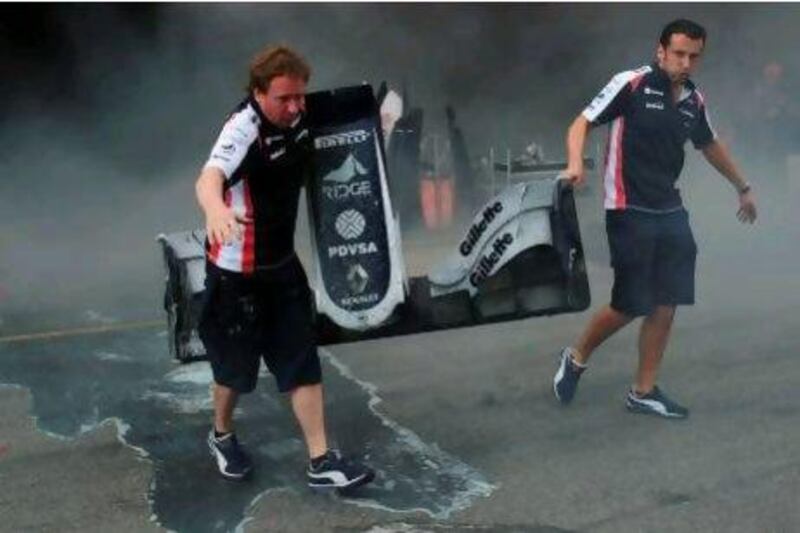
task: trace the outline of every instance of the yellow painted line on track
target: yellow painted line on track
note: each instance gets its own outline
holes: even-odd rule
[[[166,325],[164,320],[151,320],[147,321],[138,321],[118,323],[96,326],[85,327],[70,329],[28,333],[4,336],[0,337],[0,342],[10,343],[53,339],[58,338],[104,333],[128,330],[153,328]]]

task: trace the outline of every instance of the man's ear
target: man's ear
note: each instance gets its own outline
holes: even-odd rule
[[[666,55],[666,51],[664,47],[664,46],[659,43],[657,47],[656,53],[656,57],[659,63],[663,62],[665,59]]]

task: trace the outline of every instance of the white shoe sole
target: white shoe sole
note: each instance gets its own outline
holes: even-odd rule
[[[216,449],[213,444],[209,443],[209,450],[211,455],[214,459],[217,466],[217,470],[224,478],[237,481],[246,478],[251,472],[252,468],[249,468],[244,472],[240,474],[235,474],[229,473],[224,470],[226,463],[224,458]]]
[[[309,487],[315,490],[336,489],[338,490],[354,488],[367,484],[373,480],[375,476],[373,472],[369,472],[350,480],[345,483],[333,484],[329,483],[325,484],[315,483],[311,481],[307,482]]]
[[[644,406],[637,402],[633,402],[626,398],[626,409],[630,412],[640,414],[647,414],[664,418],[679,419],[683,419],[688,418],[688,413],[687,415],[669,412],[662,408],[660,409],[653,406]]]

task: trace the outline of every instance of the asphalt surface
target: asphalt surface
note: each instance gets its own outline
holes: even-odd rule
[[[239,432],[257,460],[257,473],[249,483],[233,484],[217,478],[204,442],[211,413],[207,364],[178,365],[169,359],[163,330],[155,326],[0,344],[0,531],[327,531],[350,532],[470,531],[525,532],[568,531],[797,531],[800,526],[800,362],[800,282],[797,275],[797,233],[784,217],[766,215],[760,227],[738,228],[729,205],[707,206],[693,219],[700,246],[697,306],[679,310],[660,379],[661,386],[693,411],[688,421],[671,421],[626,413],[622,403],[635,366],[636,326],[631,326],[607,342],[596,354],[571,407],[557,406],[551,390],[558,349],[578,335],[590,312],[338,346],[323,351],[329,431],[334,444],[372,463],[379,473],[374,485],[347,497],[312,493],[304,487],[302,442],[285,402],[267,376],[239,410]],[[594,308],[607,301],[611,278],[595,204],[585,203],[581,220],[587,249]],[[424,269],[450,237],[410,239],[409,271]],[[56,316],[30,312],[23,319],[5,316],[4,337],[60,322]],[[121,318],[86,309],[75,309],[87,324],[122,324]]]

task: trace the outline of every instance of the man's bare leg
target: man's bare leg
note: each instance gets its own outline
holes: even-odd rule
[[[226,478],[236,480],[241,480],[247,477],[252,468],[251,458],[240,448],[237,438],[233,433],[233,414],[239,395],[234,389],[215,383],[213,389],[214,413],[214,431],[209,436],[208,443],[220,473]],[[225,437],[216,435],[213,433],[228,433]]]
[[[324,420],[324,408],[322,384],[300,386],[291,391],[290,396],[294,413],[301,427],[305,440],[310,458],[315,458],[324,455],[327,450],[327,441]]]
[[[290,393],[292,406],[296,417],[301,427],[307,445],[310,462],[307,474],[309,487],[322,489],[337,488],[342,489],[356,487],[372,481],[375,476],[375,472],[367,466],[351,460],[343,460],[339,454],[327,454],[328,449],[325,430],[324,415],[323,388],[321,384],[299,386]]]
[[[214,429],[219,433],[227,433],[233,431],[233,413],[238,400],[238,392],[228,387],[215,383],[213,391],[214,411]]]
[[[606,305],[597,312],[592,318],[578,342],[573,348],[578,353],[573,353],[574,360],[580,365],[586,365],[594,350],[599,346],[607,339],[630,322],[633,318],[617,311],[613,309],[610,305]]]
[[[639,364],[636,375],[635,386],[635,392],[639,394],[646,394],[650,392],[655,384],[660,363],[667,345],[675,313],[675,306],[657,306],[654,311],[643,320],[641,327],[639,339]]]

